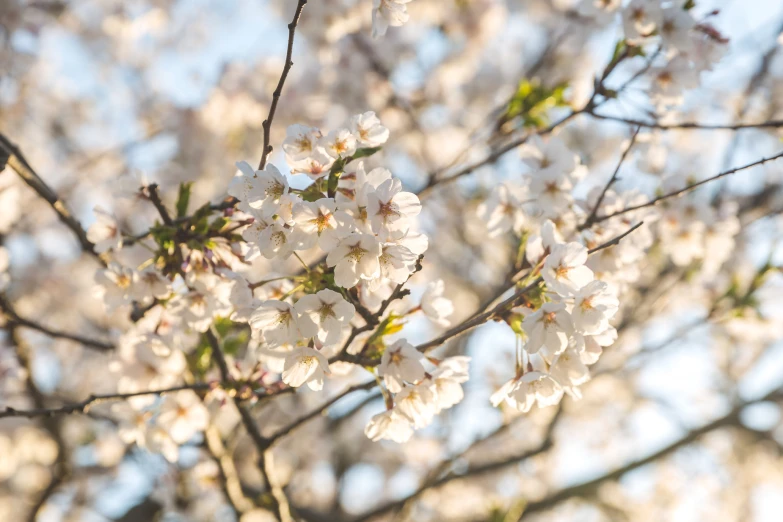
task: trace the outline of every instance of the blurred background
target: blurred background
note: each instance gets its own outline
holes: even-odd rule
[[[378,391],[359,392],[339,402],[278,445],[274,458],[293,507],[302,520],[369,520],[376,509],[379,520],[517,520],[527,505],[525,519],[557,521],[778,521],[783,510],[783,433],[777,389],[783,385],[783,322],[781,296],[783,167],[771,163],[711,186],[709,195],[736,202],[741,229],[722,269],[709,274],[675,264],[654,245],[641,267],[641,282],[621,300],[617,343],[606,350],[580,400],[520,415],[492,407],[487,397],[510,377],[516,337],[505,324],[489,323],[439,349],[441,354],[466,354],[474,358],[464,400],[404,445],[370,442],[362,432],[367,419],[384,408]],[[157,183],[166,204],[173,205],[180,182],[193,181],[193,205],[220,201],[240,159],[254,164],[260,158],[264,120],[283,65],[294,0],[0,0],[0,131],[14,143],[86,228],[93,222],[96,205],[117,215],[124,231],[138,235],[157,218],[153,206],[121,195],[126,178],[138,176]],[[372,109],[392,132],[388,145],[368,163],[387,166],[411,190],[421,190],[432,172],[447,173],[482,157],[518,129],[497,124],[509,99],[525,79],[550,87],[565,85],[568,105],[584,106],[623,33],[617,18],[589,17],[572,0],[412,0],[409,23],[374,41],[370,35],[372,0],[309,0],[299,24],[291,69],[272,129],[270,162],[287,172],[280,147],[287,126],[297,122],[332,130],[356,114]],[[124,442],[109,412],[36,419],[0,419],[0,521],[264,521],[271,515],[254,501],[262,487],[247,438],[236,425],[236,411],[209,407],[237,474],[234,482],[198,441],[182,449],[176,464]],[[94,292],[95,259],[87,255],[48,205],[7,168],[0,175],[1,292],[19,315],[51,327],[113,342],[130,325],[126,310],[108,315]],[[774,120],[783,117],[783,2],[707,0],[693,8],[730,40],[726,54],[677,109],[678,120],[711,123]],[[457,321],[470,315],[501,286],[517,251],[511,238],[489,239],[475,209],[500,180],[513,180],[524,166],[513,151],[454,183],[442,184],[422,196],[421,226],[431,239],[424,269],[444,278]],[[45,404],[57,405],[114,389],[110,353],[25,328],[0,333],[0,406],[34,406],[28,378]],[[781,151],[781,132],[775,129],[645,131],[646,146],[627,165],[619,185],[654,195],[663,172],[698,179]],[[558,132],[589,170],[584,192],[611,176],[629,126],[579,115]],[[323,402],[323,394],[296,393],[254,407],[263,430],[273,430]],[[602,108],[604,113],[633,118],[650,117],[649,80],[642,75]],[[432,323],[412,318],[404,334],[415,345],[438,334]],[[646,65],[642,56],[620,66],[607,84],[620,86]],[[272,266],[264,259],[255,261],[250,274],[293,273],[297,264]],[[714,302],[732,289],[750,298],[714,315]],[[54,470],[66,462],[68,471],[50,492]],[[568,109],[554,106],[544,117],[551,122]],[[326,383],[330,395],[344,389],[344,380]],[[423,292],[424,278],[412,280],[414,296]],[[146,253],[121,252],[130,263]]]

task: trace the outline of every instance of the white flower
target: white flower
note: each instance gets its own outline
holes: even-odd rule
[[[421,210],[421,204],[417,196],[412,193],[402,191],[402,182],[395,177],[384,182],[373,191],[367,194],[367,214],[373,230],[377,233],[384,228],[399,228],[408,224],[410,218],[419,214]]]
[[[596,363],[601,356],[603,347],[610,346],[616,341],[618,336],[615,328],[610,326],[606,330],[598,334],[592,335],[587,335],[575,334],[574,338],[575,344],[580,352],[581,361],[589,365]]]
[[[373,290],[377,290],[384,281],[390,280],[398,284],[404,283],[408,278],[418,257],[407,247],[397,243],[384,243],[382,246],[382,252],[379,261],[381,270],[379,277],[370,282],[370,286]]]
[[[326,347],[339,342],[344,327],[348,327],[355,313],[355,307],[346,301],[339,293],[328,289],[324,289],[315,294],[308,294],[299,299],[294,307],[299,315],[299,326],[302,333],[305,337],[317,337]]]
[[[97,206],[94,210],[96,217],[96,221],[91,225],[87,231],[87,239],[95,245],[95,249],[97,253],[102,253],[112,249],[119,250],[123,244],[123,240],[119,225],[114,217],[109,213]]]
[[[436,414],[442,410],[453,406],[460,402],[464,397],[464,393],[461,384],[468,380],[467,367],[470,357],[458,356],[443,360],[438,366],[429,379],[431,384],[430,388],[433,392],[436,398]]]
[[[527,241],[525,254],[529,263],[534,266],[538,264],[542,257],[550,252],[556,245],[564,243],[562,236],[553,222],[547,219],[541,226],[540,234],[530,236]]]
[[[255,171],[247,162],[240,162],[236,164],[242,174],[233,178],[228,187],[228,193],[240,200],[247,209],[259,210],[262,217],[267,218],[272,216],[277,212],[281,197],[288,193],[289,187],[287,180],[274,165],[268,164],[265,170]]]
[[[525,374],[520,378],[513,379],[504,384],[499,390],[492,395],[490,400],[495,407],[504,402],[518,411],[527,413],[535,403],[541,408],[556,404],[562,399],[563,391],[559,384],[550,376],[541,372],[533,371]]]
[[[405,4],[412,0],[373,0],[372,27],[372,37],[376,38],[385,34],[389,26],[401,26],[408,21],[409,17]]]
[[[308,347],[300,347],[293,350],[286,356],[282,376],[283,382],[292,387],[298,387],[306,383],[310,389],[317,391],[323,389],[324,375],[330,373],[328,361],[324,355],[315,349]]]
[[[158,425],[168,433],[173,441],[179,444],[183,444],[190,440],[195,434],[206,429],[209,421],[209,413],[197,395],[192,390],[183,390],[175,394],[164,396],[160,412],[157,419]]]
[[[662,20],[659,27],[659,31],[663,45],[667,48],[673,48],[681,52],[688,52],[694,47],[694,40],[690,32],[696,24],[689,11],[684,10],[679,6],[670,6],[662,11]]]
[[[662,20],[662,13],[659,0],[632,0],[622,12],[622,18],[624,31],[627,39],[632,42],[636,42],[644,38],[649,36],[659,27]]]
[[[326,152],[330,156],[336,159],[342,157],[348,157],[354,154],[356,150],[356,139],[349,129],[339,129],[331,132],[319,140],[319,144]]]
[[[445,286],[443,280],[439,279],[429,283],[421,299],[421,306],[422,310],[427,317],[435,323],[444,327],[449,326],[450,322],[447,317],[453,314],[454,307],[450,299],[443,296]]]
[[[592,281],[575,294],[574,305],[571,315],[576,330],[588,334],[596,334],[607,329],[609,325],[608,321],[614,316],[618,309],[619,303],[616,293],[612,290],[608,284],[602,281]]]
[[[570,315],[566,310],[565,303],[544,303],[539,310],[525,317],[522,326],[529,338],[525,349],[530,353],[537,353],[543,346],[553,355],[559,353],[567,347],[569,336],[573,334],[574,329]]]
[[[530,192],[530,199],[534,201],[536,207],[542,216],[555,219],[566,210],[570,207],[573,201],[572,191],[574,187],[574,179],[566,173],[551,168],[540,171],[534,174],[531,178],[529,190]]]
[[[593,272],[585,266],[588,255],[588,249],[579,243],[573,242],[554,246],[550,254],[545,261],[541,272],[549,290],[566,297],[572,296],[580,289],[594,279]]]
[[[331,168],[335,160],[319,147],[311,156],[299,161],[294,162],[290,161],[291,169],[291,174],[306,173],[311,179],[316,180],[329,174]]]
[[[433,393],[426,384],[422,384],[414,386],[405,386],[395,397],[396,406],[402,414],[409,418],[416,429],[423,428],[429,424],[434,416],[435,412],[435,398]]]
[[[522,207],[523,203],[520,194],[515,193],[510,187],[505,184],[500,184],[492,193],[490,197],[478,207],[478,215],[485,223],[489,232],[489,237],[495,237],[512,230],[520,229],[526,217]]]
[[[258,309],[254,312],[250,318],[249,323],[252,329],[262,332],[266,342],[273,346],[284,344],[295,344],[301,337],[297,319],[297,315],[293,307],[288,303],[277,300],[269,300],[262,303]]]
[[[351,118],[350,125],[352,131],[359,145],[363,147],[377,147],[385,143],[389,137],[389,130],[381,124],[380,120],[372,110],[361,114],[356,115]]]
[[[397,393],[401,391],[404,386],[405,382],[415,383],[425,377],[425,370],[421,362],[423,357],[421,353],[417,351],[415,347],[404,339],[400,339],[386,349],[383,354],[379,368],[379,374],[383,376],[387,388],[393,393]]]
[[[190,328],[200,332],[205,332],[212,323],[214,317],[218,315],[229,315],[231,308],[229,297],[231,293],[232,283],[213,275],[206,274],[190,282],[190,288],[188,292],[175,298],[172,302],[172,312],[182,318]]]
[[[278,257],[284,259],[291,254],[295,246],[292,237],[292,231],[279,220],[267,219],[256,217],[253,222],[242,232],[242,236],[249,244],[251,250],[246,257],[247,260],[252,260],[259,253],[269,260]]]
[[[355,286],[361,279],[370,280],[377,277],[380,273],[379,258],[381,254],[382,248],[376,237],[368,234],[352,233],[340,241],[337,247],[329,253],[326,260],[329,267],[335,267],[334,273],[336,285],[347,288]]]
[[[534,177],[557,177],[570,174],[577,168],[577,157],[565,144],[562,140],[556,137],[552,137],[546,142],[535,134],[530,140],[520,148],[520,154],[527,165],[535,172]]]
[[[134,270],[122,266],[117,263],[113,262],[105,269],[98,270],[95,277],[95,281],[99,285],[96,290],[98,297],[103,299],[108,309],[112,310],[117,307],[128,303],[132,300],[131,289],[135,274]]]
[[[582,396],[572,388],[587,382],[590,378],[590,374],[588,368],[582,360],[580,355],[575,347],[570,347],[555,357],[550,368],[550,374],[569,394],[578,398]]]
[[[288,127],[286,131],[286,137],[282,144],[282,148],[286,155],[286,159],[290,162],[298,162],[314,156],[318,151],[317,147],[318,141],[321,137],[321,130],[300,124],[295,124]]]
[[[335,248],[340,238],[347,236],[350,231],[349,226],[353,219],[345,212],[336,210],[336,204],[332,198],[323,198],[313,202],[304,201],[294,206],[292,219],[294,223],[291,239],[297,249],[310,249],[317,243],[321,249],[328,252]]]
[[[157,270],[153,267],[149,267],[137,273],[135,273],[131,290],[132,297],[139,301],[148,301],[153,298],[165,298],[170,292],[170,282]]]
[[[364,431],[366,436],[371,440],[376,442],[383,439],[387,439],[399,443],[407,442],[413,434],[413,429],[410,422],[405,416],[395,409],[392,409],[373,416],[366,426]]]
[[[678,104],[682,102],[683,94],[686,90],[698,87],[699,83],[699,73],[685,57],[677,56],[670,61],[666,66],[657,68],[652,68],[650,72],[653,79],[650,90],[651,96],[661,103],[668,104]]]

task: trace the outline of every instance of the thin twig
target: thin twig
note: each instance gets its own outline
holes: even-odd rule
[[[288,503],[282,490],[274,486],[270,477],[270,470],[268,464],[269,455],[267,453],[271,441],[262,435],[248,408],[242,404],[239,398],[235,397],[234,402],[240,414],[241,421],[258,451],[258,468],[271,494],[272,509],[277,520],[281,521],[290,519],[290,513],[285,512]],[[230,380],[230,371],[226,360],[216,331],[213,326],[204,334],[212,350],[212,358],[218,368],[223,380]]]
[[[101,341],[79,335],[53,329],[42,325],[31,320],[20,317],[13,308],[11,304],[3,294],[0,294],[0,309],[5,315],[7,320],[17,325],[38,331],[50,337],[70,340],[81,344],[87,347],[94,348],[103,351],[109,351],[115,349],[112,343]]]
[[[293,65],[292,57],[295,31],[303,9],[308,0],[299,0],[293,18],[292,22],[288,24],[289,35],[285,62],[284,67],[276,88],[273,94],[272,101],[268,115],[262,124],[264,135],[262,155],[259,163],[258,170],[262,170],[265,168],[268,156],[272,150],[270,143],[271,135],[271,127],[282,91],[285,82],[290,70]]]
[[[576,497],[582,497],[593,493],[601,484],[618,479],[629,472],[658,460],[672,453],[682,447],[687,446],[706,434],[724,427],[739,424],[739,416],[742,410],[749,405],[757,403],[783,399],[783,389],[778,389],[762,397],[740,403],[727,414],[711,422],[687,432],[684,436],[668,445],[642,458],[632,461],[625,465],[610,471],[594,479],[553,492],[540,500],[528,503],[520,520],[531,514],[547,510],[566,500]]]
[[[342,392],[315,409],[281,428],[267,439],[270,444],[279,439],[288,435],[294,430],[308,421],[318,416],[323,414],[326,410],[345,397],[357,391],[369,390],[378,384],[374,379],[365,383],[352,386]]]
[[[737,130],[767,128],[779,128],[783,127],[783,120],[771,120],[763,122],[751,123],[715,124],[708,124],[693,122],[685,122],[669,124],[654,122],[648,122],[641,120],[601,114],[589,110],[584,112],[600,120],[614,121],[645,128],[665,130],[684,130],[688,129],[699,130]]]
[[[87,237],[86,231],[55,192],[35,171],[26,160],[19,149],[5,136],[0,132],[0,149],[3,155],[8,156],[7,163],[20,177],[30,187],[54,209],[60,219],[74,234],[77,238],[83,251],[95,257],[105,267],[107,264],[103,257],[96,252],[95,246]]]
[[[162,201],[160,197],[157,184],[153,183],[147,187],[149,201],[154,205],[165,225],[170,226],[174,223],[168,211]]]
[[[27,418],[46,417],[50,417],[67,414],[86,414],[92,406],[109,401],[120,400],[124,400],[135,397],[149,395],[154,395],[161,396],[165,394],[186,390],[198,390],[203,391],[212,389],[216,386],[212,383],[192,383],[163,389],[151,390],[146,390],[137,392],[109,394],[92,394],[86,399],[82,401],[54,408],[39,408],[24,410],[8,407],[0,411],[0,418],[11,417],[22,417]]]
[[[599,209],[604,199],[607,192],[616,181],[621,167],[634,144],[641,128],[640,126],[637,126],[627,146],[624,150],[611,177],[604,187],[589,215],[580,229],[585,229],[590,227],[594,223]]]
[[[783,157],[783,151],[774,156],[763,158],[743,166],[738,167],[728,170],[706,179],[696,182],[676,191],[660,196],[654,198],[645,203],[640,204],[628,207],[610,214],[598,217],[593,222],[594,224],[634,211],[653,206],[661,202],[688,192],[703,185],[724,177],[749,168],[767,163]]]

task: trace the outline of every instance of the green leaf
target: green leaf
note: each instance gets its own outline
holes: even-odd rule
[[[373,155],[383,148],[379,146],[377,147],[365,148],[361,148],[357,149],[353,155],[351,156],[350,161],[351,161],[365,157],[368,157]]]
[[[300,193],[301,197],[306,201],[312,202],[316,201],[325,197],[323,193],[319,188],[316,183],[313,183],[310,185]]]
[[[188,208],[193,182],[184,182],[180,184],[179,189],[178,197],[176,203],[177,218],[185,217],[187,214]]]
[[[519,119],[523,127],[541,128],[548,124],[547,113],[551,108],[569,106],[564,96],[569,84],[564,83],[551,87],[542,86],[537,79],[529,80],[524,78],[519,84],[516,92],[509,102],[501,123]]]

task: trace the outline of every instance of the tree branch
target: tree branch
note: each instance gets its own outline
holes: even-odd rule
[[[670,124],[666,124],[655,122],[648,122],[632,118],[628,118],[599,114],[591,110],[587,110],[586,113],[597,119],[620,122],[638,127],[665,130],[684,130],[688,129],[701,130],[737,130],[748,129],[771,128],[779,128],[783,127],[783,120],[770,120],[765,122],[749,123],[719,124],[705,124],[693,122],[685,122]]]
[[[595,204],[592,210],[583,224],[580,229],[589,228],[594,223],[599,209],[604,199],[606,194],[610,188],[616,181],[621,167],[634,144],[641,128],[640,126],[637,126],[627,146],[623,152],[612,176],[604,187]]]
[[[115,349],[112,343],[96,340],[76,334],[55,330],[19,316],[13,308],[11,304],[3,294],[0,294],[0,309],[5,315],[7,320],[19,326],[26,327],[40,332],[50,337],[65,339],[79,343],[87,347],[94,348],[101,351],[109,351]]]
[[[272,101],[268,115],[262,125],[264,133],[262,156],[259,163],[258,170],[262,170],[265,168],[268,156],[272,150],[270,143],[271,135],[271,126],[286,79],[290,70],[293,65],[292,56],[295,32],[298,23],[301,16],[302,11],[308,0],[298,0],[292,22],[288,26],[289,33],[287,49],[284,67],[276,88],[273,94]]]
[[[8,156],[7,163],[20,177],[30,187],[54,209],[60,219],[74,234],[77,238],[83,251],[95,257],[105,267],[107,264],[103,257],[96,252],[95,246],[87,237],[86,231],[55,192],[35,171],[26,160],[19,149],[5,136],[0,132],[0,150],[4,156]]]
[[[783,151],[774,156],[763,158],[743,166],[737,167],[723,172],[711,177],[689,185],[679,190],[660,196],[656,197],[645,203],[628,207],[610,214],[598,217],[593,220],[593,224],[601,222],[626,213],[653,206],[663,201],[680,195],[690,191],[703,185],[724,177],[749,168],[767,163],[767,162],[776,160],[783,157]]]
[[[528,504],[520,520],[531,514],[547,510],[564,501],[576,497],[582,497],[593,493],[599,486],[605,482],[616,480],[631,471],[651,463],[670,454],[678,449],[694,442],[705,434],[724,427],[739,423],[739,416],[742,410],[749,405],[761,402],[783,399],[783,388],[779,388],[762,397],[739,404],[724,416],[686,433],[683,437],[656,451],[642,458],[632,461],[625,465],[608,472],[594,479],[559,490],[552,493],[540,500]]]
[[[250,412],[236,396],[234,402],[240,414],[242,423],[258,451],[258,468],[271,494],[272,510],[278,521],[285,522],[291,518],[288,508],[288,502],[282,489],[274,485],[270,477],[269,455],[267,454],[271,441],[262,435]],[[222,380],[230,380],[230,371],[221,347],[219,339],[213,326],[204,334],[212,350],[212,359],[218,367]]]
[[[0,418],[15,417],[33,418],[40,417],[50,417],[67,414],[73,414],[77,413],[86,414],[92,406],[101,403],[114,400],[123,400],[135,397],[149,395],[154,395],[161,396],[166,394],[184,390],[197,390],[206,391],[215,387],[214,383],[193,383],[163,389],[139,391],[139,392],[107,394],[92,394],[85,400],[55,408],[49,408],[39,407],[34,409],[20,410],[10,407],[0,410]]]

